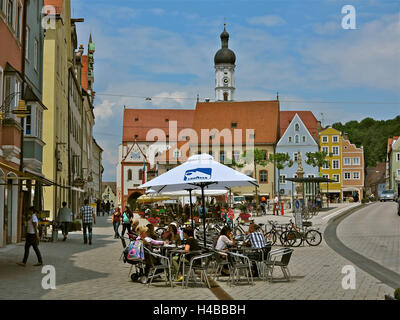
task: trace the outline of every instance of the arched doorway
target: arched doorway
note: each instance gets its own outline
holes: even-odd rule
[[[136,207],[137,198],[141,196],[143,194],[139,192],[134,192],[129,196],[128,200],[128,204],[129,204],[131,209],[134,210]]]

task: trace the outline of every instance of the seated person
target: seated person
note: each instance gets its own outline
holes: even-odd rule
[[[136,231],[139,225],[139,220],[135,219],[132,223],[130,232],[128,233],[135,238],[139,235],[138,234]]]
[[[226,253],[222,253],[223,251],[227,251],[228,247],[234,244],[234,241],[233,236],[229,227],[228,226],[224,226],[221,230],[215,247],[216,250],[221,251],[221,257],[224,259],[228,258],[227,257]],[[222,271],[221,269],[221,274],[225,276],[229,276],[229,271],[226,265],[224,265]]]
[[[183,231],[184,238],[186,239],[185,249],[184,249],[187,254],[185,255],[185,259],[184,263],[189,263],[191,258],[192,258],[197,255],[195,254],[190,254],[189,252],[202,250],[201,249],[197,241],[194,237],[194,234],[193,229],[189,228],[184,228]],[[173,273],[179,272],[178,271],[179,265],[178,260],[179,262],[179,256],[175,256],[172,260],[172,267]],[[178,281],[182,281],[183,277],[179,274]]]
[[[164,233],[163,238],[165,240],[178,246],[181,245],[181,239],[176,226],[177,225],[171,224],[168,227],[168,231]]]
[[[158,238],[157,234],[155,233],[155,229],[153,224],[147,224],[146,226],[148,229],[148,233],[147,231],[148,236],[154,240],[157,240]]]
[[[251,224],[247,233],[246,231],[247,237],[246,235],[245,241],[246,245],[250,246],[255,249],[260,249],[260,251],[258,252],[249,253],[248,255],[251,260],[253,260],[253,275],[257,277],[258,275],[258,270],[257,270],[255,261],[261,261],[262,259],[262,255],[266,256],[270,250],[271,248],[266,246],[265,239],[263,234],[260,229],[260,227],[256,224]]]

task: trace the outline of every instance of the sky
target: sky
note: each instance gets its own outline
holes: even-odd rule
[[[381,120],[392,119],[400,114],[400,1],[380,0],[350,0],[346,1],[324,0],[291,0],[260,1],[222,0],[71,0],[72,18],[85,18],[85,23],[77,23],[79,43],[87,44],[90,32],[96,45],[95,60],[95,118],[94,137],[103,149],[104,181],[115,181],[118,156],[118,146],[121,142],[124,105],[128,108],[172,108],[195,109],[197,94],[202,102],[206,98],[215,99],[214,86],[215,81],[214,56],[221,45],[220,37],[225,21],[227,30],[230,35],[229,46],[236,54],[235,80],[236,84],[235,99],[240,101],[259,100],[275,100],[278,92],[281,110],[311,110],[323,126],[370,117]],[[355,29],[344,29],[341,22],[349,12],[341,13],[344,5],[352,5],[355,10]],[[152,101],[146,101],[145,97],[151,97]]]

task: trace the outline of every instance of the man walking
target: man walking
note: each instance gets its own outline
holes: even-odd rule
[[[69,225],[72,221],[73,212],[67,207],[67,203],[64,201],[62,204],[62,208],[59,209],[58,216],[58,220],[61,225],[62,232],[63,236],[64,236],[63,241],[66,241],[68,234]]]
[[[278,206],[279,199],[277,195],[276,193],[273,201],[273,215],[275,215],[275,212],[277,216],[278,214],[278,210],[280,210],[276,207]]]
[[[80,208],[80,214],[82,221],[83,232],[84,240],[84,244],[88,244],[87,234],[87,230],[89,234],[89,245],[93,244],[92,243],[92,228],[93,224],[96,224],[96,215],[95,215],[93,207],[89,206],[89,201],[90,200],[86,199],[84,200],[84,204],[85,205]]]
[[[29,255],[30,247],[32,246],[37,256],[38,262],[37,264],[34,264],[34,266],[42,266],[43,264],[42,257],[38,247],[39,243],[38,220],[37,215],[35,214],[39,212],[33,207],[29,207],[29,212],[26,238],[25,249],[23,261],[17,264],[21,266],[25,267]]]

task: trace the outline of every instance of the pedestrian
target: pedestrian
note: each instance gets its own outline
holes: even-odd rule
[[[96,215],[95,215],[93,207],[89,206],[89,201],[90,200],[86,199],[84,200],[84,204],[85,205],[80,208],[80,216],[82,220],[83,235],[84,239],[84,244],[88,244],[87,231],[89,234],[89,245],[93,244],[92,243],[92,232],[93,224],[96,224]]]
[[[40,239],[38,229],[38,220],[37,215],[38,211],[34,207],[30,207],[29,209],[28,215],[27,232],[26,237],[24,257],[22,262],[16,263],[19,265],[25,267],[28,259],[30,248],[32,246],[36,254],[38,261],[34,266],[42,266],[43,264],[42,257],[38,247]]]
[[[124,236],[126,229],[128,233],[131,233],[131,224],[133,219],[133,215],[129,207],[127,206],[126,206],[122,216],[122,225],[123,227],[121,235],[122,238]]]
[[[119,233],[118,229],[119,231],[120,222],[121,224],[122,215],[119,207],[117,207],[117,209],[113,212],[112,216],[112,220],[114,231],[115,232],[114,239],[118,238],[120,237]]]
[[[276,193],[275,196],[273,200],[273,215],[275,215],[275,211],[277,216],[278,214],[278,210],[277,206],[278,206],[279,199],[277,195]]]
[[[100,216],[101,206],[101,202],[99,198],[96,202],[96,215],[99,216]]]
[[[70,208],[67,207],[67,203],[65,201],[63,202],[62,203],[62,208],[59,209],[58,216],[58,221],[61,225],[61,228],[63,236],[64,236],[63,241],[66,241],[68,234],[69,224],[72,222],[73,214]]]

